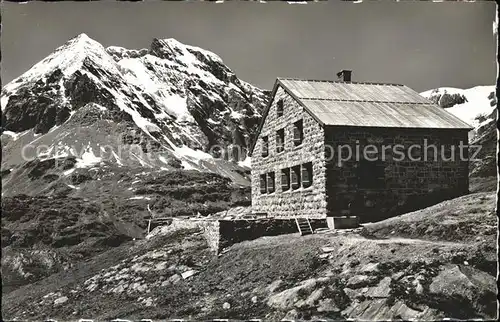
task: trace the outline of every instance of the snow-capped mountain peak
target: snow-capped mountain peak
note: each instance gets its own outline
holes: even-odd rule
[[[2,127],[17,138],[16,142],[25,142],[29,136],[48,136],[61,135],[72,142],[56,143],[65,146],[64,153],[72,154],[75,149],[69,148],[78,138],[71,134],[79,123],[74,120],[86,120],[82,126],[95,127],[95,138],[90,137],[83,147],[93,147],[92,151],[99,151],[104,136],[97,135],[103,128],[101,123],[106,121],[123,136],[114,141],[124,140],[132,131],[142,137],[142,144],[154,144],[156,150],[167,154],[153,162],[147,162],[136,156],[132,158],[141,166],[172,166],[175,162],[167,160],[177,159],[184,168],[226,173],[231,176],[228,166],[221,167],[217,164],[224,160],[212,161],[207,153],[213,145],[228,147],[236,144],[244,149],[248,146],[260,119],[260,113],[267,101],[267,93],[241,80],[225,65],[220,57],[204,49],[183,44],[172,38],[153,40],[149,49],[130,49],[114,46],[105,48],[98,42],[81,33],[61,46],[22,75],[2,88]],[[38,141],[46,144],[52,140],[36,137]],[[17,157],[8,162],[14,164],[19,162]],[[89,104],[100,108],[83,108]]]
[[[63,45],[59,47],[51,54],[36,64],[29,70],[25,73],[12,81],[4,87],[2,92],[13,92],[19,87],[31,81],[38,81],[52,73],[55,69],[59,69],[64,75],[69,76],[81,68],[84,60],[87,59],[99,63],[107,68],[112,69],[116,68],[113,63],[113,61],[106,52],[104,47],[98,42],[83,33],[71,39]],[[5,107],[2,103],[2,111]]]

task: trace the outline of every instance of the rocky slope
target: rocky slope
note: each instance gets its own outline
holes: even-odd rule
[[[316,320],[320,319],[389,320],[496,319],[496,237],[497,218],[494,213],[495,193],[477,193],[451,200],[416,212],[366,226],[362,230],[325,232],[304,237],[294,234],[262,238],[233,245],[219,256],[214,256],[199,230],[173,229],[151,234],[151,238],[125,242],[119,246],[30,285],[18,288],[4,295],[2,306],[4,318],[24,320],[92,318],[102,320],[119,318],[131,320],[181,318],[193,320],[224,318],[245,320],[256,318],[267,320],[296,319]]]
[[[246,158],[246,150],[255,131],[267,98],[267,93],[237,78],[218,56],[203,49],[182,44],[174,39],[154,39],[149,49],[131,50],[119,47],[104,47],[83,33],[60,47],[25,73],[2,88],[1,100],[2,110],[2,174],[7,174],[25,161],[34,157],[42,159],[72,156],[78,158],[79,168],[95,166],[103,160],[118,166],[162,169],[193,169],[218,173],[240,184],[249,184],[244,172],[247,168],[237,164]],[[235,145],[242,147],[241,153],[233,158],[224,154],[219,158],[214,147],[230,150]]]
[[[496,158],[497,132],[496,119],[497,121],[497,99],[495,93],[495,86],[478,86],[468,89],[461,89],[445,87],[429,90],[420,94],[438,104],[448,111],[474,127],[469,136],[469,145],[482,146],[475,158],[477,161],[471,161],[470,175],[473,177],[497,177]],[[478,148],[470,148],[470,158]]]

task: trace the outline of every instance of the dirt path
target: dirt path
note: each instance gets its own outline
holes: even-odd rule
[[[409,238],[393,237],[395,238],[375,239],[367,238],[357,235],[352,235],[348,236],[341,236],[353,242],[369,242],[379,244],[420,244],[425,245],[448,246],[462,246],[466,245],[465,243],[444,241],[434,241],[419,239]]]

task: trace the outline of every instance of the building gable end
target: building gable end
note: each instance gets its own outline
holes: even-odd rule
[[[275,83],[272,90],[271,94],[271,98],[265,108],[263,115],[256,133],[255,139],[253,141],[250,149],[248,153],[250,157],[260,136],[262,129],[264,125],[270,109],[275,99],[276,93],[279,87],[280,87],[301,106],[302,106],[307,113],[317,122],[322,126],[325,124],[313,113],[310,110],[307,106],[282,83],[278,77]]]

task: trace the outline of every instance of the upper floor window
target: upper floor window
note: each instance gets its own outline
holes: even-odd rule
[[[277,131],[276,138],[276,152],[279,152],[277,153],[284,151],[284,144],[285,136],[284,129],[281,129]]]
[[[294,145],[297,146],[301,144],[303,139],[303,124],[302,120],[300,120],[296,122],[295,121],[293,129],[294,141]]]
[[[267,183],[266,174],[261,174],[260,177],[260,190],[261,194],[265,194],[267,191]]]
[[[284,104],[283,99],[279,99],[277,103],[277,117],[279,117],[283,116],[284,106]]]
[[[267,174],[267,187],[268,193],[273,193],[275,190],[275,173],[273,172],[271,172]]]
[[[303,164],[302,167],[301,180],[302,178],[302,185],[305,189],[306,188],[311,186],[313,181],[312,164],[310,161],[309,163]]]
[[[286,191],[290,189],[290,168],[286,168],[281,170],[281,185],[282,191]]]
[[[262,155],[263,157],[267,157],[269,153],[268,142],[268,136],[266,136],[262,138]]]

